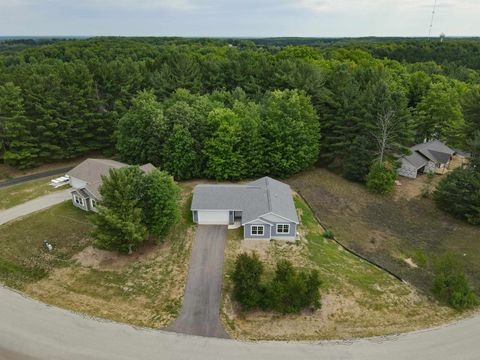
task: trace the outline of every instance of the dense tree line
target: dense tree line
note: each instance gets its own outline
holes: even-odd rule
[[[438,137],[454,147],[465,148],[471,128],[478,128],[478,87],[475,83],[476,66],[471,58],[477,46],[474,41],[441,42],[370,42],[362,39],[357,42],[337,42],[333,45],[287,46],[244,40],[181,39],[169,38],[94,38],[87,40],[60,41],[0,56],[0,151],[4,162],[19,167],[29,167],[53,160],[77,157],[93,150],[116,149],[127,162],[140,163],[147,159],[181,179],[203,176],[221,179],[230,179],[267,174],[283,176],[297,172],[317,161],[336,170],[351,180],[364,181],[372,164],[380,155],[376,140],[379,130],[379,117],[393,113],[396,129],[391,145],[382,152],[384,159],[392,162],[415,142]],[[464,64],[457,63],[457,76],[445,70],[451,62],[450,54],[457,50],[468,55]],[[413,54],[418,51],[418,58],[401,58],[399,49],[408,49]],[[443,47],[450,49],[441,60],[441,51],[426,51]],[[468,76],[458,76],[461,66]]]
[[[134,99],[131,107],[118,123],[117,150],[122,159],[133,164],[152,163],[171,173],[177,179],[181,180],[203,176],[220,180],[248,178],[262,175],[285,176],[294,174],[311,165],[317,160],[319,139],[319,122],[309,98],[302,92],[295,90],[274,91],[266,94],[259,103],[248,100],[244,92],[240,90],[232,92],[217,92],[210,95],[197,95],[185,90],[178,90],[162,104],[157,101],[153,92],[142,91]]]

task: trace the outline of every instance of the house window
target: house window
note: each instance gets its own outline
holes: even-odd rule
[[[288,234],[290,231],[290,225],[288,224],[277,224],[277,233],[280,234]]]
[[[251,228],[251,234],[255,236],[263,236],[264,234],[264,226],[262,225],[252,225]]]
[[[84,206],[84,200],[80,197],[76,195],[75,194],[74,199],[75,203],[79,205]]]
[[[91,200],[91,206],[92,208],[96,208],[97,204],[96,200],[92,199]]]

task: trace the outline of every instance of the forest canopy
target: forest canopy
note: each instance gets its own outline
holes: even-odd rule
[[[261,175],[288,176],[316,163],[333,169],[350,179],[364,182],[371,165],[381,156],[375,140],[380,130],[379,119],[389,113],[395,124],[395,143],[381,151],[382,159],[394,162],[415,142],[438,138],[457,148],[465,148],[479,123],[480,41],[473,39],[458,40],[338,39],[261,39],[93,38],[80,40],[0,43],[0,156],[4,163],[21,168],[32,167],[46,162],[77,157],[98,150],[114,150],[119,157],[132,164],[151,162],[180,179],[203,177],[218,179],[237,179]]]

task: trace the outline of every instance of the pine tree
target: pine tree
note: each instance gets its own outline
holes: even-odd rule
[[[179,218],[178,199],[179,201],[180,190],[172,178],[168,173],[157,170],[141,176],[140,184],[141,191],[139,191],[140,205],[142,209],[142,216],[143,222],[146,226],[150,234],[156,237],[157,241],[161,240],[172,226],[178,222]]]
[[[480,130],[480,86],[473,86],[465,96],[463,102],[463,114],[465,119],[466,127],[465,126],[466,134],[467,139],[473,139],[476,133],[476,132]]]
[[[12,83],[7,83],[0,87],[0,143],[2,147],[3,158],[6,163],[21,168],[27,168],[33,166],[38,163],[38,145],[35,132],[35,124],[30,118],[25,115],[24,104],[22,96],[21,89]]]
[[[138,168],[122,168],[115,170],[111,170],[108,176],[103,177],[103,181],[100,190],[102,198],[98,206],[98,212],[95,218],[95,222],[97,226],[95,231],[96,243],[98,247],[110,250],[117,250],[124,253],[133,251],[146,239],[147,233],[147,228],[142,219],[142,211],[137,192],[139,185],[138,180],[140,177]]]

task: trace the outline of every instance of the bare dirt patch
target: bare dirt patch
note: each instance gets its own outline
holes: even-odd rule
[[[153,242],[148,242],[142,246],[132,254],[128,255],[116,252],[103,250],[90,246],[89,246],[79,253],[72,257],[72,259],[78,262],[83,267],[90,267],[95,269],[112,270],[119,269],[135,262],[138,263],[149,259],[155,256],[156,252],[160,250],[168,253],[169,244],[165,243],[156,246]]]
[[[407,258],[404,260],[410,267],[414,268],[418,268],[418,265],[411,259],[413,258]]]

